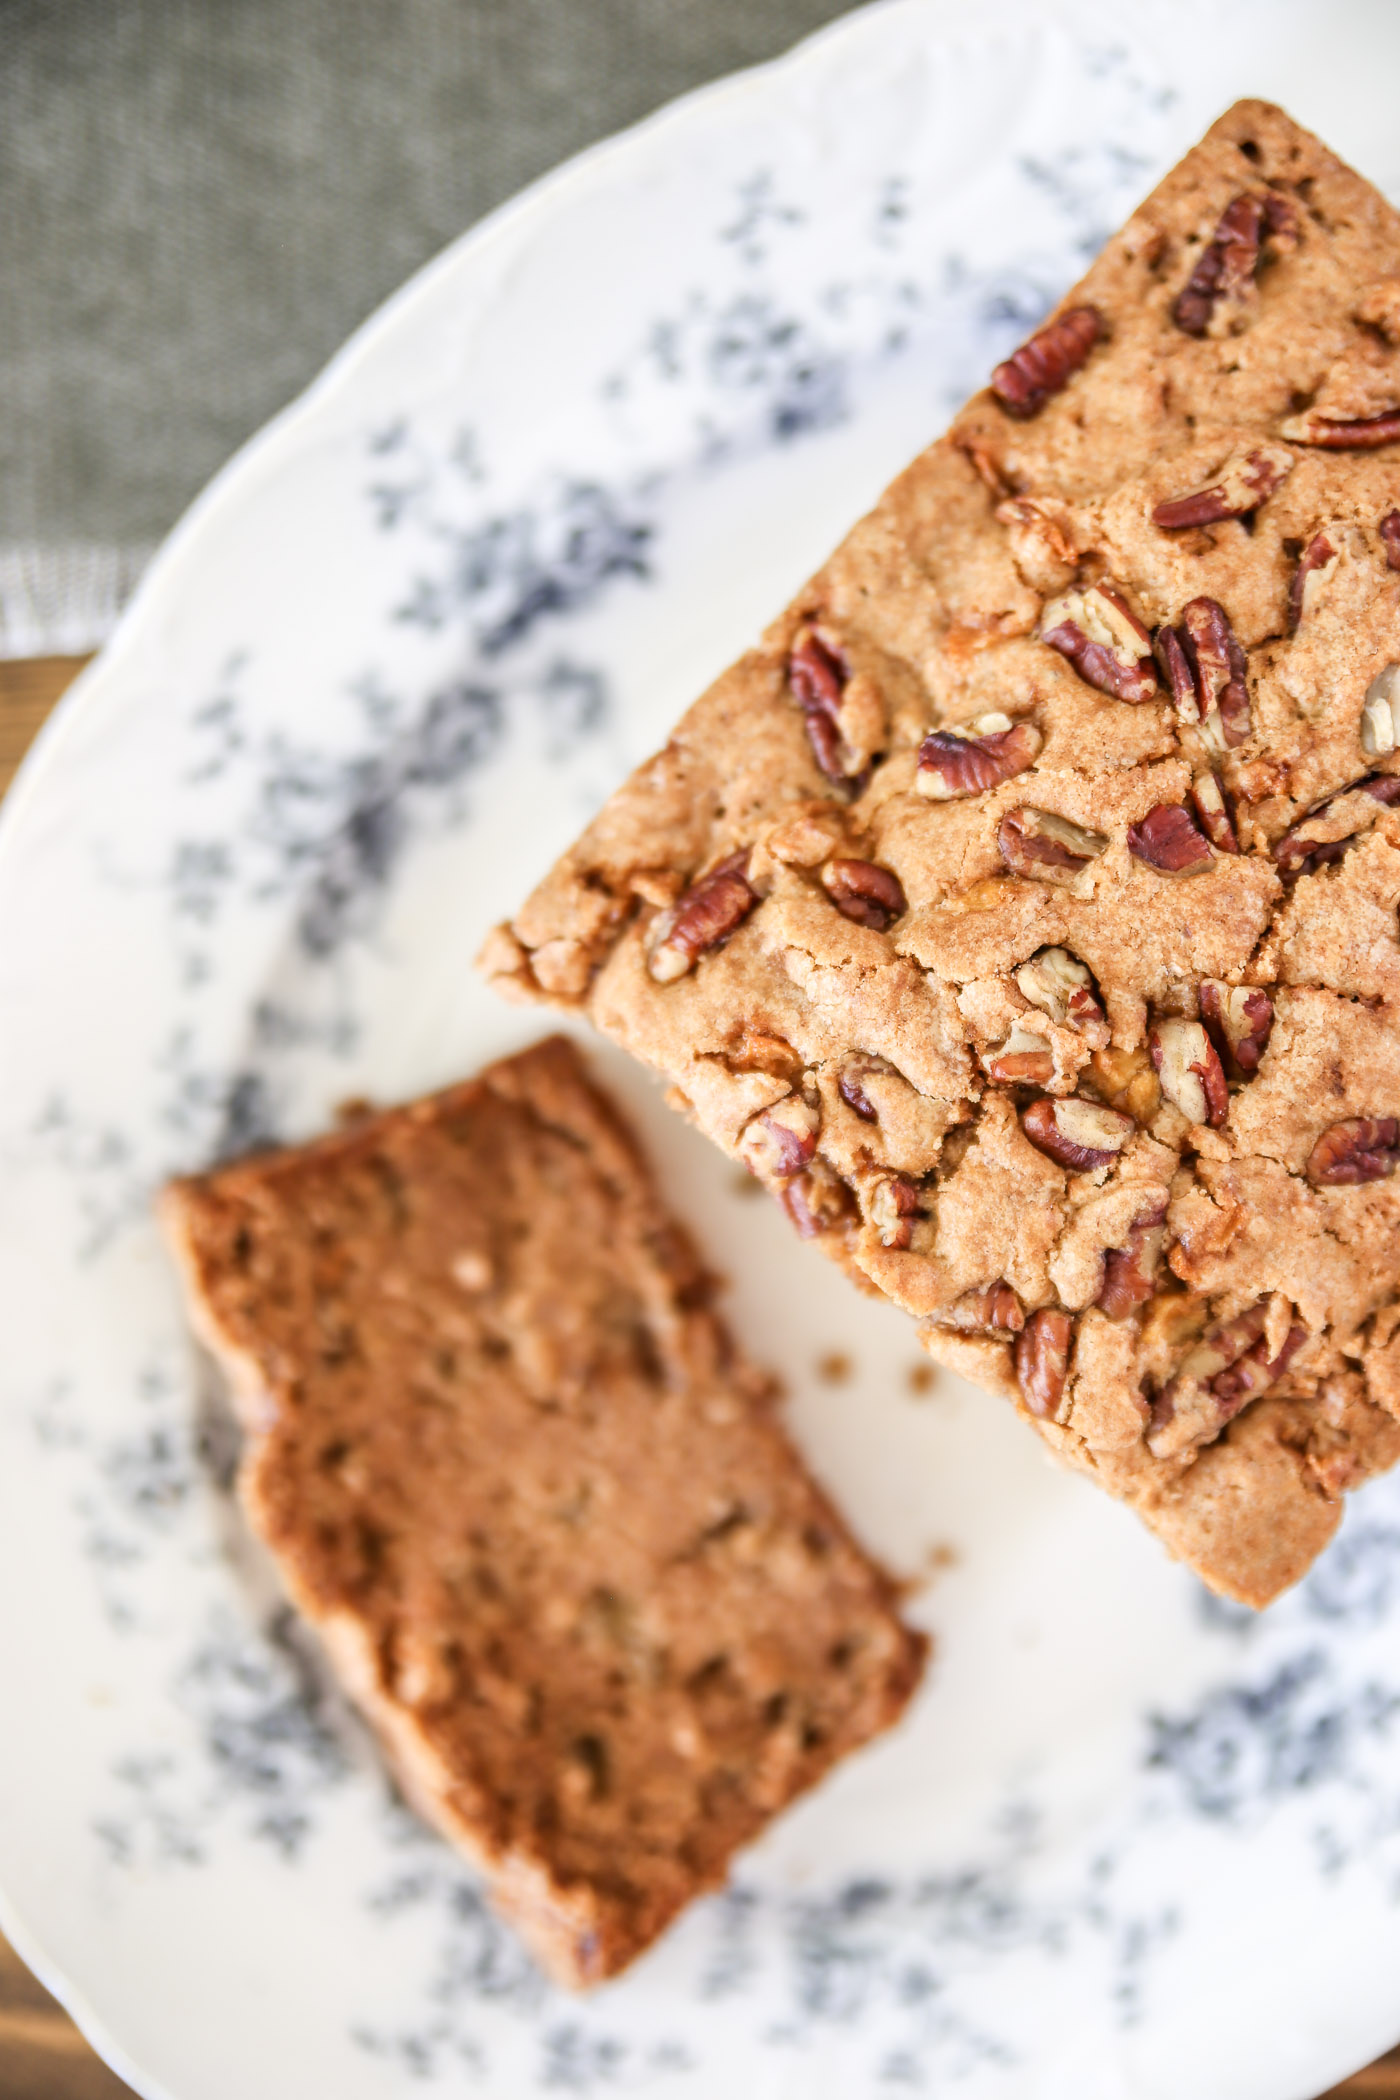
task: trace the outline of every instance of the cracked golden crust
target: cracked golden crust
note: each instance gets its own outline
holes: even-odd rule
[[[411,1800],[486,1873],[497,1903],[562,1982],[590,1984],[625,1967],[696,1892],[723,1879],[731,1852],[839,1758],[894,1721],[918,1681],[925,1643],[896,1618],[892,1583],[859,1550],[774,1419],[771,1386],[739,1358],[709,1305],[709,1279],[659,1203],[633,1142],[559,1037],[489,1068],[480,1078],[306,1146],[238,1163],[173,1186],[163,1207],[199,1330],[229,1371],[249,1435],[239,1481],[244,1506],[347,1686],[374,1724]]]
[[[1366,688],[1400,653],[1400,584],[1381,525],[1400,504],[1400,448],[1324,450],[1298,433],[1400,407],[1400,219],[1375,191],[1275,108],[1239,103],[1141,206],[1062,305],[1099,311],[1101,342],[1039,414],[1017,419],[986,391],[897,479],[768,634],[707,693],[490,945],[484,964],[504,989],[583,1004],[601,1028],[665,1074],[702,1128],[734,1151],[749,1120],[796,1089],[820,1115],[813,1166],[851,1191],[846,1211],[828,1193],[815,1237],[853,1273],[920,1318],[929,1351],[996,1389],[1016,1390],[1011,1337],[967,1331],[967,1305],[998,1282],[1013,1286],[1022,1314],[1060,1305],[1077,1315],[1075,1353],[1054,1420],[1036,1424],[1063,1454],[1128,1500],[1209,1582],[1258,1604],[1301,1570],[1329,1530],[1342,1488],[1390,1458],[1389,1358],[1368,1349],[1400,1275],[1400,1181],[1314,1188],[1306,1173],[1314,1144],[1337,1121],[1399,1116],[1400,813],[1358,782],[1400,770],[1400,754],[1362,750]],[[1180,633],[1192,600],[1213,600],[1247,659],[1248,724],[1210,725],[1198,700],[1114,698],[1039,636],[1049,598],[1108,583],[1133,624]],[[1148,1056],[1154,1020],[1197,1017],[1202,979],[1267,991],[1275,1022],[1256,1075],[1235,1075],[1222,1128],[1187,1121],[1188,1096]],[[675,983],[656,984],[646,958],[661,869],[677,888],[737,851],[759,898],[735,933]],[[1279,205],[1253,284],[1198,337],[1176,324],[1175,304],[1228,205],[1244,193]],[[785,671],[795,637],[812,631],[861,695],[861,748],[879,755],[850,785],[828,776]],[[980,794],[921,784],[920,747],[930,730],[990,715],[1033,723],[1043,742],[1029,767]],[[1020,1116],[1035,1089],[1126,1109],[1140,1132],[1109,1164],[1068,1172],[1027,1139]],[[1203,773],[1216,775],[1241,847],[1178,879],[1144,859],[1141,827],[1154,809],[1187,806]],[[1307,1336],[1267,1378],[1260,1357],[1200,1392],[1169,1426],[1175,1363],[1254,1306],[1266,1306],[1274,1355],[1297,1320]],[[1166,1194],[1166,1257],[1154,1302],[1113,1322],[1094,1309],[1105,1258]],[[844,918],[818,879],[824,853],[863,856],[896,877],[908,907],[884,932]],[[1054,948],[1090,969],[1103,1014],[1073,1026],[1026,999],[1017,970]],[[1254,512],[1176,528],[1154,522],[1157,506],[1238,476],[1253,452],[1269,462]],[[852,1108],[841,1078],[858,1058],[880,1060],[885,1097],[871,1116]],[[1275,847],[1305,817],[1324,857],[1280,866]],[[1039,865],[1020,846],[1026,809],[1057,821]],[[1370,1377],[1376,1392],[1329,1419],[1336,1379]],[[997,1085],[988,1065],[1030,1055],[1034,1084]],[[764,1171],[809,1227],[797,1175]],[[1335,554],[1296,587],[1302,556],[1322,535]]]

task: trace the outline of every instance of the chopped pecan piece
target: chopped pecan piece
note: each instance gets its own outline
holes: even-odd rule
[[[1306,1338],[1306,1330],[1292,1322],[1278,1355],[1270,1360],[1265,1332],[1269,1306],[1262,1300],[1239,1314],[1212,1327],[1188,1352],[1153,1404],[1149,1448],[1156,1457],[1168,1457],[1215,1436],[1242,1407],[1279,1380]]]
[[[799,1094],[794,1093],[751,1118],[740,1140],[740,1150],[747,1163],[760,1175],[766,1173],[778,1178],[787,1178],[803,1170],[813,1158],[820,1125],[820,1113]]]
[[[1235,747],[1248,736],[1251,724],[1246,657],[1221,606],[1213,599],[1199,596],[1183,608],[1180,628],[1160,628],[1153,644],[1180,720],[1200,727],[1206,742],[1218,751]]]
[[[1345,1118],[1324,1131],[1311,1149],[1306,1170],[1309,1181],[1318,1187],[1353,1185],[1372,1182],[1388,1177],[1400,1161],[1400,1118]]]
[[[866,771],[867,755],[853,747],[845,734],[848,687],[853,683],[845,655],[810,627],[800,631],[788,658],[788,684],[802,711],[811,745],[820,770],[832,782],[853,791]]]
[[[1061,590],[1070,582],[1079,556],[1072,525],[1061,506],[1022,497],[1000,502],[993,515],[1006,529],[1012,558],[1024,582],[1045,596]],[[1054,509],[1061,509],[1060,517],[1053,514]]]
[[[1208,839],[1184,805],[1159,804],[1149,811],[1141,821],[1129,827],[1127,837],[1130,852],[1149,866],[1167,876],[1188,876],[1201,872],[1212,864],[1213,856]]]
[[[1247,1080],[1256,1072],[1273,1024],[1273,1006],[1268,994],[1258,987],[1233,987],[1219,980],[1205,979],[1198,988],[1201,1018],[1225,1067],[1235,1076]]]
[[[1280,435],[1292,441],[1323,449],[1342,450],[1362,450],[1375,449],[1400,439],[1400,407],[1375,416],[1351,420],[1329,418],[1309,411],[1288,419],[1280,427]]]
[[[864,1082],[872,1075],[894,1073],[895,1067],[882,1057],[860,1053],[847,1061],[838,1077],[838,1090],[842,1098],[862,1120],[873,1122],[878,1121],[878,1111],[866,1092]]]
[[[1400,745],[1400,663],[1390,663],[1372,681],[1365,694],[1360,727],[1360,739],[1364,753],[1373,758],[1387,756]]]
[[[1307,1329],[1296,1321],[1290,1327],[1277,1356],[1270,1359],[1268,1342],[1262,1337],[1234,1363],[1211,1380],[1210,1389],[1216,1400],[1222,1426],[1241,1410],[1247,1403],[1278,1383],[1307,1337]]]
[[[1226,1120],[1229,1104],[1228,1088],[1221,1060],[1202,1022],[1169,1017],[1154,1024],[1149,1033],[1149,1049],[1164,1096],[1193,1124],[1219,1128]]]
[[[1111,1164],[1138,1126],[1130,1115],[1075,1097],[1037,1100],[1024,1110],[1021,1119],[1024,1134],[1035,1147],[1069,1171],[1092,1171]]]
[[[786,1180],[777,1197],[800,1237],[812,1238],[839,1228],[853,1215],[856,1206],[849,1187],[824,1160],[817,1158],[804,1170]]]
[[[908,1250],[912,1244],[915,1223],[925,1215],[920,1184],[905,1176],[896,1175],[886,1177],[877,1182],[869,1198],[868,1211],[884,1247],[894,1250]]]
[[[890,870],[865,860],[852,858],[837,858],[827,863],[820,874],[823,885],[838,910],[850,920],[883,933],[908,907],[900,881]]]
[[[1045,604],[1038,637],[1070,661],[1080,677],[1094,688],[1133,704],[1153,699],[1158,685],[1150,634],[1115,586],[1100,582],[1083,591],[1069,591]]]
[[[1400,510],[1392,510],[1380,521],[1379,534],[1385,550],[1387,565],[1391,570],[1400,570]]]
[[[1337,569],[1341,550],[1325,529],[1314,536],[1300,558],[1290,584],[1289,597],[1289,629],[1295,631],[1303,618],[1312,611]]]
[[[1263,242],[1271,237],[1277,249],[1293,245],[1297,236],[1297,218],[1291,204],[1275,191],[1260,194],[1244,193],[1234,199],[1223,214],[1210,243],[1204,248],[1172,310],[1177,326],[1190,335],[1218,337],[1239,331],[1256,297],[1255,277],[1263,256]]]
[[[647,964],[650,976],[658,983],[671,983],[688,972],[703,954],[724,944],[759,902],[759,894],[747,880],[749,854],[746,849],[729,856],[694,883],[670,910],[662,913],[656,922]]]
[[[1156,1273],[1165,1237],[1167,1201],[1165,1194],[1153,1199],[1135,1221],[1122,1248],[1105,1251],[1103,1280],[1095,1303],[1112,1320],[1122,1319],[1153,1296]]]
[[[1053,1308],[1043,1308],[1030,1315],[1019,1337],[1016,1349],[1016,1368],[1022,1399],[1029,1412],[1042,1419],[1053,1418],[1059,1410],[1067,1377],[1073,1329],[1069,1314]]]
[[[1316,805],[1275,843],[1273,856],[1280,873],[1289,879],[1342,859],[1349,846],[1370,827],[1378,814],[1378,808],[1400,803],[1400,775],[1379,773],[1366,776]]]
[[[1027,721],[1013,722],[1005,714],[991,713],[959,726],[935,730],[924,741],[919,752],[915,786],[920,794],[930,799],[952,799],[984,793],[1031,767],[1044,741],[1035,725]]]
[[[1236,855],[1239,851],[1238,839],[1231,813],[1218,779],[1213,773],[1201,773],[1192,782],[1191,799],[1201,828],[1218,851]]]
[[[1041,950],[1015,972],[1015,982],[1030,1004],[1046,1014],[1058,1025],[1068,1025],[1078,1028],[1104,1019],[1104,1010],[1097,994],[1092,975],[1086,966],[1063,947],[1053,946]]]
[[[1093,832],[1051,813],[1022,806],[1003,815],[998,831],[998,846],[1003,859],[1014,873],[1054,884],[1071,884],[1091,861],[1106,851],[1108,840],[1104,835]]]
[[[1020,1333],[1025,1325],[1025,1315],[1019,1299],[1013,1288],[1002,1279],[984,1289],[967,1293],[938,1319],[937,1325],[960,1331]]]
[[[1033,416],[1083,367],[1102,332],[1102,319],[1095,307],[1083,306],[1066,311],[1049,322],[993,371],[990,385],[1007,413],[1021,420]]]
[[[1180,497],[1158,503],[1151,512],[1154,525],[1168,530],[1201,525],[1251,514],[1276,492],[1293,468],[1293,455],[1282,445],[1264,445],[1229,457],[1209,484]]]
[[[1054,1076],[1054,1059],[1046,1038],[1014,1025],[1003,1045],[983,1059],[987,1076],[997,1084],[1047,1086]]]

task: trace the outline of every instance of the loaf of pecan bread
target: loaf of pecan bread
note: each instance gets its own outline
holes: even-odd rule
[[[930,1353],[1017,1402],[1056,1450],[1128,1502],[1210,1585],[1258,1606],[1296,1578],[1336,1528],[1342,1492],[1400,1455],[1400,947],[1400,218],[1371,187],[1274,107],[1244,102],[1226,114],[1119,232],[1060,309],[896,482],[756,647],[717,682],[488,945],[482,961],[504,990],[574,1006],[670,1080],[697,1123],[771,1186],[800,1230],[917,1318]]]
[[[164,1207],[198,1329],[227,1368],[248,1438],[240,1483],[245,1507],[348,1687],[378,1730],[411,1800],[485,1869],[500,1906],[561,1981],[589,1984],[629,1963],[784,1804],[899,1715],[919,1677],[925,1644],[896,1619],[890,1582],[858,1549],[774,1420],[771,1386],[740,1359],[708,1304],[709,1281],[657,1198],[633,1143],[562,1038],[489,1068],[481,1078],[295,1150],[258,1157],[173,1186]]]

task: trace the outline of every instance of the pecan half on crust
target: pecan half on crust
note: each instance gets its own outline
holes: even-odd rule
[[[1190,793],[1193,806],[1201,828],[1218,851],[1238,855],[1239,846],[1233,818],[1218,779],[1212,772],[1195,776]]]
[[[1227,207],[1172,309],[1176,325],[1189,335],[1218,337],[1238,332],[1256,298],[1255,280],[1266,239],[1271,239],[1278,250],[1293,245],[1297,237],[1297,217],[1289,201],[1274,191],[1238,195]]]
[[[1111,1164],[1138,1127],[1131,1115],[1075,1097],[1037,1100],[1024,1110],[1020,1121],[1026,1137],[1040,1151],[1071,1172],[1092,1171]]]
[[[1168,876],[1189,876],[1202,872],[1212,864],[1213,856],[1209,842],[1190,811],[1183,805],[1160,804],[1156,806],[1139,822],[1128,827],[1127,840],[1130,853],[1158,872]]]
[[[1065,656],[1085,683],[1120,700],[1136,704],[1152,699],[1159,689],[1150,635],[1117,588],[1101,582],[1083,591],[1068,591],[1045,604],[1038,639]]]
[[[1201,1018],[1226,1069],[1238,1078],[1249,1079],[1257,1070],[1273,1024],[1273,1005],[1267,993],[1256,987],[1232,987],[1220,980],[1202,980],[1198,994]]]
[[[1092,975],[1086,966],[1063,947],[1053,946],[1040,951],[1017,969],[1015,979],[1018,988],[1030,1004],[1046,1014],[1057,1024],[1079,1028],[1105,1018]]]
[[[998,847],[1004,861],[1014,873],[1054,884],[1069,884],[1108,847],[1108,839],[1104,835],[1090,831],[1052,813],[1021,806],[1004,814],[998,830]]]
[[[1372,417],[1351,420],[1335,419],[1307,412],[1288,419],[1280,427],[1280,435],[1294,442],[1328,450],[1366,450],[1375,449],[1400,440],[1400,407]]]
[[[1149,1051],[1165,1098],[1193,1124],[1218,1128],[1226,1121],[1230,1101],[1222,1062],[1202,1022],[1169,1017],[1154,1024],[1148,1035]]]
[[[988,1053],[983,1061],[988,1077],[996,1084],[1047,1086],[1054,1076],[1054,1058],[1045,1037],[1014,1025],[1005,1042],[997,1049]]]
[[[1340,559],[1340,548],[1326,529],[1314,535],[1300,558],[1290,583],[1288,609],[1290,633],[1295,631],[1300,623],[1315,607],[1327,585],[1335,573]]]
[[[740,1141],[740,1153],[755,1172],[785,1179],[801,1171],[813,1159],[821,1116],[800,1094],[793,1094],[753,1117],[745,1128]]]
[[[894,1250],[908,1250],[912,1244],[915,1223],[926,1215],[919,1184],[905,1176],[894,1175],[883,1178],[875,1185],[868,1202],[868,1212],[884,1247]]]
[[[1019,1337],[1016,1348],[1016,1369],[1023,1402],[1031,1414],[1043,1419],[1052,1418],[1059,1411],[1067,1378],[1073,1330],[1070,1314],[1053,1308],[1042,1308],[1029,1317]]]
[[[827,863],[820,874],[823,887],[840,912],[855,923],[883,932],[907,910],[907,903],[902,886],[893,872],[872,862],[853,858],[837,858]]]
[[[1320,1187],[1355,1185],[1388,1178],[1400,1161],[1400,1118],[1347,1118],[1333,1125],[1318,1138],[1309,1155],[1306,1170],[1309,1181]]]
[[[787,1180],[778,1192],[778,1200],[801,1238],[812,1238],[839,1228],[855,1213],[855,1203],[849,1186],[819,1157],[807,1168]]]
[[[1272,851],[1275,864],[1284,878],[1292,878],[1341,860],[1350,846],[1371,827],[1380,809],[1400,802],[1400,775],[1379,773],[1366,776],[1316,805],[1277,841]]]
[[[1006,412],[1017,419],[1026,419],[1036,414],[1085,363],[1103,331],[1102,317],[1092,305],[1073,308],[1051,320],[994,370],[989,384]]]
[[[1152,1200],[1135,1221],[1122,1248],[1105,1251],[1103,1279],[1095,1304],[1112,1320],[1122,1319],[1153,1296],[1156,1273],[1166,1235],[1167,1199],[1165,1194]]]
[[[1372,758],[1387,756],[1400,745],[1400,663],[1390,663],[1372,681],[1365,694],[1360,726],[1360,739],[1364,753]]]
[[[657,919],[646,967],[655,982],[671,983],[690,971],[703,954],[724,944],[759,902],[759,895],[746,878],[749,858],[747,848],[727,857],[692,885],[673,906]]]
[[[929,799],[953,799],[984,793],[1031,767],[1044,741],[1035,725],[1027,721],[1013,722],[1005,714],[993,713],[976,718],[965,725],[934,730],[920,746],[915,784],[919,793]]]
[[[1160,628],[1153,644],[1179,719],[1200,728],[1205,741],[1217,752],[1237,747],[1250,734],[1251,721],[1246,656],[1221,605],[1210,597],[1197,597],[1183,608],[1179,628]]]
[[[1293,468],[1293,455],[1282,445],[1264,445],[1228,457],[1210,483],[1185,495],[1158,503],[1151,512],[1153,524],[1167,531],[1250,515],[1276,492]]]
[[[937,1325],[963,1332],[1021,1333],[1025,1325],[1025,1314],[1015,1290],[1003,1279],[982,1290],[968,1292],[937,1320]]]
[[[820,770],[831,782],[851,789],[865,772],[865,758],[850,749],[842,732],[842,710],[851,671],[843,653],[809,627],[800,632],[788,657],[788,684],[802,711],[812,749]]]

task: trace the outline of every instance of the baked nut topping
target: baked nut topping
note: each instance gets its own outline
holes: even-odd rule
[[[1198,993],[1201,1019],[1227,1071],[1241,1079],[1253,1077],[1265,1049],[1273,1023],[1273,1004],[1266,992],[1256,987],[1233,987],[1218,980],[1208,979],[1201,982]]]
[[[894,1073],[895,1067],[883,1058],[873,1055],[861,1054],[845,1062],[838,1079],[838,1090],[843,1100],[863,1121],[878,1122],[878,1111],[866,1092],[863,1083],[870,1075]]]
[[[938,1318],[937,1325],[961,1332],[1020,1333],[1025,1325],[1025,1314],[1015,1290],[1002,1279],[985,1289],[967,1293]]]
[[[1029,1316],[1016,1345],[1016,1371],[1022,1399],[1030,1413],[1044,1419],[1054,1418],[1061,1404],[1067,1377],[1073,1329],[1070,1314],[1053,1308],[1042,1308]]]
[[[805,1169],[786,1180],[779,1194],[779,1201],[800,1237],[808,1240],[839,1229],[855,1213],[855,1203],[849,1187],[819,1156]]]
[[[1044,948],[1015,971],[1015,983],[1029,1003],[1049,1016],[1057,1024],[1081,1028],[1089,1023],[1104,1020],[1104,1011],[1096,992],[1092,974],[1084,964],[1062,947]]]
[[[876,1183],[869,1200],[868,1212],[884,1247],[894,1250],[908,1250],[912,1243],[915,1223],[925,1215],[920,1187],[914,1180],[904,1176],[888,1176]]]
[[[1263,256],[1263,243],[1270,238],[1279,251],[1297,242],[1297,217],[1290,202],[1276,192],[1239,194],[1227,207],[1172,309],[1177,326],[1192,337],[1218,337],[1236,333],[1244,325],[1257,296],[1255,277]]]
[[[822,884],[832,901],[846,918],[882,933],[907,909],[905,894],[897,877],[889,870],[869,861],[853,858],[837,858],[827,863],[821,874]]]
[[[812,1160],[820,1127],[820,1113],[796,1092],[752,1118],[740,1139],[740,1153],[753,1170],[761,1175],[766,1172],[777,1178],[787,1178],[801,1171]]]
[[[1387,566],[1392,570],[1400,570],[1400,508],[1389,512],[1380,522],[1378,530],[1385,551]]]
[[[1039,1150],[1069,1171],[1086,1172],[1110,1165],[1138,1128],[1132,1116],[1076,1097],[1036,1100],[1022,1113],[1021,1122],[1026,1137]]]
[[[1119,590],[1101,582],[1085,590],[1065,592],[1045,605],[1038,638],[1068,659],[1084,682],[1114,697],[1135,704],[1152,699],[1159,689],[1149,632],[1133,612]]]
[[[1338,537],[1330,528],[1315,535],[1300,557],[1290,585],[1289,598],[1289,631],[1295,631],[1303,618],[1313,611],[1337,569],[1340,557]]]
[[[1054,1058],[1045,1038],[1014,1025],[1005,1042],[983,1060],[988,1077],[998,1084],[1048,1086],[1054,1075]]]
[[[1329,450],[1371,450],[1400,440],[1400,408],[1376,416],[1351,420],[1335,419],[1309,412],[1287,419],[1280,427],[1280,435],[1294,442]]]
[[[722,945],[756,906],[760,897],[747,878],[749,855],[745,849],[727,857],[694,883],[671,909],[658,917],[647,964],[650,976],[660,984],[670,983],[689,972],[703,954]]]
[[[1208,485],[1179,497],[1157,503],[1152,512],[1152,522],[1162,529],[1171,530],[1250,515],[1276,492],[1293,468],[1293,454],[1282,445],[1265,445],[1231,455]]]
[[[1202,872],[1212,864],[1213,856],[1209,841],[1185,805],[1158,804],[1128,830],[1127,841],[1130,853],[1158,872],[1170,876],[1189,876]]]
[[[1006,812],[998,828],[998,848],[1011,872],[1053,884],[1071,884],[1093,860],[1103,854],[1108,844],[1108,838],[1049,812],[1023,807]]]
[[[1054,516],[1044,500],[1038,501],[1022,497],[1000,502],[993,515],[1005,527],[1013,560],[1027,585],[1047,596],[1064,589],[1072,578],[1078,559],[1078,549],[1068,522]]]
[[[990,386],[1008,415],[1024,420],[1036,414],[1085,363],[1103,331],[1101,315],[1090,305],[1070,309],[1049,322],[993,371]]]
[[[1163,1195],[1154,1199],[1135,1221],[1122,1248],[1110,1249],[1105,1252],[1103,1280],[1095,1303],[1110,1319],[1121,1320],[1154,1295],[1156,1274],[1166,1234],[1167,1198]]]
[[[1400,803],[1400,775],[1372,773],[1318,804],[1276,842],[1272,853],[1279,872],[1289,879],[1342,859],[1349,846],[1374,823],[1380,808]]]
[[[861,746],[870,741],[871,722],[851,722],[852,700],[858,701],[867,681],[853,680],[844,654],[809,627],[800,630],[788,657],[788,683],[801,708],[813,752],[823,774],[834,783],[849,788],[865,773],[871,753]],[[854,729],[865,734],[853,738],[848,732]]]
[[[1211,843],[1218,851],[1233,854],[1239,853],[1238,839],[1231,813],[1218,779],[1213,773],[1201,773],[1192,782],[1191,801],[1201,828]]]
[[[1180,628],[1159,628],[1154,647],[1178,716],[1186,724],[1199,727],[1207,743],[1217,752],[1236,747],[1248,736],[1251,724],[1246,657],[1220,604],[1209,597],[1197,597],[1183,608]]]
[[[1370,757],[1386,757],[1400,745],[1400,663],[1390,663],[1372,681],[1365,695],[1361,717],[1360,738],[1363,750]]]
[[[1218,1128],[1226,1121],[1229,1104],[1228,1089],[1221,1061],[1203,1023],[1170,1017],[1154,1024],[1149,1033],[1149,1049],[1164,1097],[1193,1124]]]
[[[962,726],[934,730],[924,741],[919,750],[916,784],[919,793],[929,799],[942,800],[982,794],[1031,767],[1044,742],[1036,725],[1026,721],[1014,722],[1002,713],[988,713]]]
[[[1271,1357],[1266,1332],[1269,1306],[1263,1300],[1233,1318],[1216,1324],[1187,1354],[1152,1404],[1149,1448],[1156,1457],[1169,1457],[1216,1436],[1249,1400],[1257,1397],[1280,1379],[1306,1338],[1306,1329],[1292,1321],[1277,1355]]]
[[[1400,1160],[1400,1118],[1345,1118],[1324,1131],[1312,1147],[1306,1169],[1308,1180],[1318,1187],[1357,1185],[1387,1178]]]

